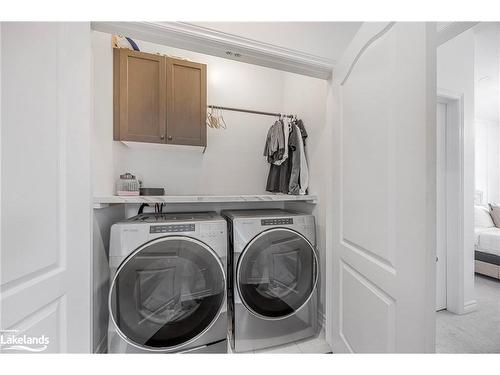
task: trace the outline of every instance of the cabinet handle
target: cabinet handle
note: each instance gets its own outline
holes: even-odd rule
[[[174,138],[172,136],[168,136],[168,140],[172,140]]]
[[[160,139],[164,140],[165,136],[163,134],[162,136],[161,134]]]

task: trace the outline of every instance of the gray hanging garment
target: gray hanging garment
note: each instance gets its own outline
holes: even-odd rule
[[[299,181],[300,173],[300,161],[299,142],[301,141],[300,132],[301,131],[297,131],[298,127],[293,124],[291,125],[292,130],[289,137],[289,147],[290,170],[290,177],[288,187],[288,193],[294,195],[299,195],[300,189]]]
[[[271,163],[268,175],[266,187],[266,191],[278,193],[288,194],[289,188],[292,162],[291,164],[291,154],[292,150],[296,147],[296,142],[293,137],[291,132],[288,137],[288,157],[279,165],[274,164],[272,161],[268,160]],[[283,129],[283,126],[280,128]]]
[[[283,131],[283,124],[281,121],[277,121],[269,128],[267,136],[263,154],[267,159],[268,163],[273,163],[277,161],[277,160],[281,160],[285,151],[285,139]]]

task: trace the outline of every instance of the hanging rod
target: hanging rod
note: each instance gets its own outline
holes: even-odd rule
[[[285,117],[292,118],[295,116],[293,115],[286,115],[280,113],[276,113],[260,111],[246,109],[236,108],[227,107],[211,105],[206,106],[209,108],[218,109],[224,110],[241,112],[255,114],[270,116],[277,117],[282,116],[284,115]]]

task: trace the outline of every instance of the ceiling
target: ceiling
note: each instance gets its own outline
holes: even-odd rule
[[[361,25],[361,22],[189,22],[191,24],[249,39],[260,42],[271,44],[280,47],[285,48],[335,61],[339,60],[348,45]]]

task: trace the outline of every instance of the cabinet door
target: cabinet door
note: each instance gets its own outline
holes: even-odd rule
[[[160,143],[165,143],[166,123],[166,62],[163,56],[139,52],[126,49],[114,49],[114,136],[114,140]]]
[[[175,59],[167,58],[167,104],[167,143],[174,144],[202,146],[206,146],[206,65]]]

